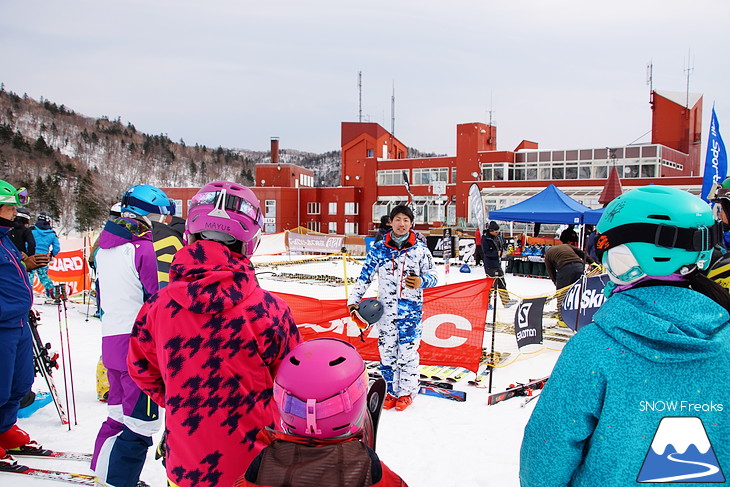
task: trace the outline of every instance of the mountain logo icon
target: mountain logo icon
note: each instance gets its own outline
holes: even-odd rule
[[[637,477],[637,482],[672,483],[676,482],[697,483],[725,482],[725,477],[719,464],[701,419],[697,417],[666,417],[661,420],[648,451],[641,469]]]

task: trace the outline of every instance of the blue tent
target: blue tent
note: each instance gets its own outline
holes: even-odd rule
[[[583,224],[583,215],[592,209],[574,200],[558,189],[555,185],[551,184],[539,193],[521,202],[506,208],[489,211],[489,218],[493,220],[522,222],[529,223],[562,224]]]
[[[600,219],[603,213],[604,208],[594,209],[589,211],[584,214],[584,223],[587,224],[596,225]]]

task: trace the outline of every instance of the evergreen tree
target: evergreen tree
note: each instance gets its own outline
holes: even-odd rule
[[[103,221],[106,213],[105,206],[101,200],[95,196],[97,192],[93,174],[89,169],[82,177],[78,179],[75,190],[75,204],[76,208],[75,215],[75,226],[77,231],[84,232],[99,227]]]

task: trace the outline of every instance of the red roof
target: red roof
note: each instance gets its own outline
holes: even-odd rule
[[[601,204],[605,206],[617,197],[621,195],[623,191],[618,172],[615,166],[610,169],[608,177],[598,201]]]

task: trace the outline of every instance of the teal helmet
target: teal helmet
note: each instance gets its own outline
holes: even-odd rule
[[[596,240],[597,254],[608,271],[612,281],[618,284],[628,284],[647,276],[659,277],[688,272],[695,266],[701,270],[708,269],[713,246],[721,239],[720,227],[716,223],[709,205],[696,196],[676,188],[657,185],[650,185],[629,191],[613,200],[605,209],[597,227],[598,236]]]

